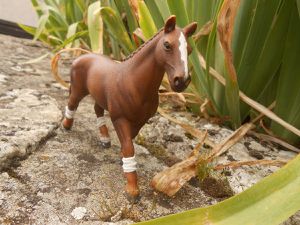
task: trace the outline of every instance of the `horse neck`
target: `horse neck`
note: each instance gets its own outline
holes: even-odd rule
[[[124,62],[128,70],[126,79],[131,79],[136,85],[137,83],[140,94],[146,94],[148,95],[152,93],[157,93],[163,77],[165,71],[161,63],[158,62],[155,56],[155,52],[156,46],[162,35],[161,33],[160,33],[150,41],[130,58]]]

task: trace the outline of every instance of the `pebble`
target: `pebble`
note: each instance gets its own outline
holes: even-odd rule
[[[71,214],[76,220],[78,220],[82,219],[85,215],[87,211],[88,210],[84,207],[77,207],[74,209],[73,210]]]

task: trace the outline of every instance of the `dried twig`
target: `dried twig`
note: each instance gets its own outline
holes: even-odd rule
[[[168,115],[163,109],[159,107],[157,111],[164,117],[173,122],[179,125],[185,130],[193,136],[201,140],[202,140],[205,135],[206,132],[204,131],[202,131],[180,121]],[[207,138],[206,138],[204,142],[206,144],[211,147],[214,147],[215,145],[214,143]]]
[[[265,126],[263,121],[261,118],[259,124],[262,129],[269,135],[271,136],[275,136],[272,131]]]
[[[255,127],[252,123],[247,123],[245,124],[244,124],[239,128],[236,130],[229,136],[220,143],[216,145],[210,153],[208,158],[210,161],[214,158],[224,153],[231,147],[239,141],[247,132]]]
[[[190,93],[178,93],[174,92],[170,91],[172,92],[165,92],[159,93],[159,96],[177,96],[183,103],[187,103],[202,104],[202,100],[194,94]],[[186,98],[189,97],[196,99],[194,100],[196,101],[193,101],[189,99]]]
[[[261,113],[256,117],[256,118],[252,120],[253,125],[254,124],[258,121],[262,119],[265,115]],[[269,105],[268,109],[271,110],[273,110],[274,109],[276,105],[276,101],[274,101]]]
[[[300,149],[295,147],[296,146],[293,146],[286,142],[276,137],[264,134],[253,132],[255,131],[250,131],[249,134],[253,135],[258,138],[265,141],[269,141],[277,144],[285,148],[297,153],[300,153]]]
[[[221,164],[214,167],[215,170],[220,170],[228,168],[232,168],[232,169],[241,167],[242,166],[252,166],[256,165],[265,166],[269,166],[273,165],[280,166],[284,165],[289,162],[288,161],[280,160],[255,160],[251,161],[247,161],[237,162],[232,162],[225,164]]]
[[[207,112],[206,107],[209,103],[209,101],[206,97],[205,100],[203,104],[202,105],[201,103],[200,110],[203,115],[205,119],[209,119],[209,116]]]

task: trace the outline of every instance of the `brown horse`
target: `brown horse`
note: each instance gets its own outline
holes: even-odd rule
[[[105,56],[94,54],[87,54],[78,58],[73,62],[71,70],[71,80],[69,101],[67,106],[63,123],[64,128],[70,129],[73,123],[73,116],[81,100],[89,94],[94,98],[95,102],[94,107],[100,132],[100,141],[104,147],[110,147],[110,139],[103,115],[104,115],[104,110],[108,110],[111,120],[116,131],[121,144],[121,149],[123,156],[123,169],[127,179],[126,192],[129,197],[134,201],[139,195],[139,190],[137,182],[136,163],[134,156],[134,148],[132,140],[150,117],[154,115],[157,109],[159,101],[158,90],[163,78],[164,73],[167,72],[169,81],[172,89],[177,92],[181,92],[186,88],[190,81],[190,77],[188,73],[187,56],[191,50],[187,42],[187,38],[193,34],[197,27],[197,23],[191,23],[182,29],[176,26],[176,16],[171,16],[166,22],[163,28],[148,41],[121,63],[116,62]]]

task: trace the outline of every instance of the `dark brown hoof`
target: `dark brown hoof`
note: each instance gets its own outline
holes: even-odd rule
[[[75,120],[71,119],[65,118],[64,119],[62,123],[63,127],[67,130],[70,130],[72,128],[73,122]]]
[[[103,142],[99,141],[99,143],[101,147],[106,149],[111,147],[111,142]]]
[[[128,201],[132,204],[136,204],[140,201],[141,197],[139,194],[134,196],[129,194],[130,193],[125,192],[126,197]]]

